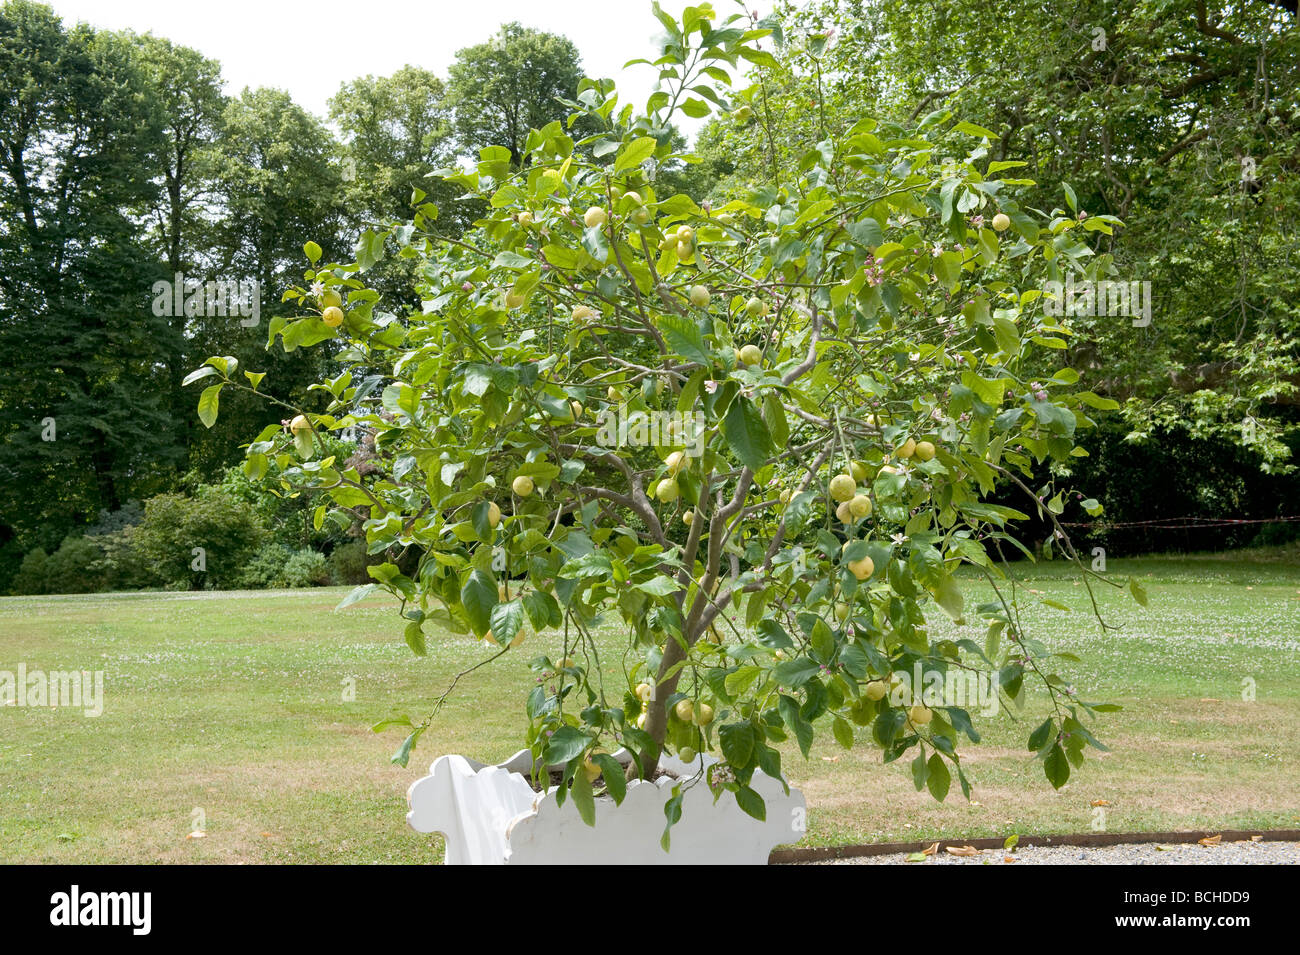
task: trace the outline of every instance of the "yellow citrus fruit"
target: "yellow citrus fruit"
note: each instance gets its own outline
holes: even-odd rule
[[[319,302],[322,309],[326,309],[330,307],[340,307],[342,304],[342,298],[339,292],[333,289],[327,289],[320,295]]]
[[[594,227],[603,226],[607,219],[607,215],[604,209],[599,206],[591,206],[584,214],[584,223],[589,228]]]
[[[714,715],[714,710],[708,703],[701,703],[695,714],[695,722],[702,727],[712,722]]]
[[[908,715],[910,722],[917,726],[927,725],[931,720],[933,715],[932,710],[923,705],[918,705],[911,707],[908,711]]]
[[[1011,221],[1005,213],[998,213],[993,218],[992,225],[995,230],[1000,232],[1006,230],[1011,225]]]
[[[865,694],[869,700],[878,701],[882,699],[887,695],[889,688],[886,682],[882,680],[872,680],[866,685]]]
[[[687,462],[685,454],[681,451],[673,451],[665,460],[665,464],[670,474],[677,474],[684,468]]]
[[[906,442],[900,447],[896,451],[897,456],[901,458],[910,458],[915,452],[917,444],[914,439],[908,438]]]
[[[515,494],[520,497],[528,497],[533,493],[535,486],[533,480],[529,477],[525,475],[520,475],[513,480],[512,484],[512,488]]]
[[[850,503],[846,501],[839,504],[836,509],[835,513],[838,520],[842,523],[849,524],[854,520],[851,510]]]
[[[916,444],[914,453],[916,458],[924,462],[932,460],[935,456],[936,452],[936,448],[934,444],[928,441],[921,441]]]
[[[297,415],[292,420],[290,424],[290,431],[295,435],[307,433],[311,432],[311,426],[307,418],[302,415]]]
[[[848,505],[853,517],[859,519],[864,518],[870,515],[872,511],[872,504],[870,498],[863,494],[857,494],[848,503]]]
[[[495,528],[499,525],[501,518],[501,512],[499,506],[494,502],[489,502],[488,515],[488,521],[491,527]]]
[[[589,320],[594,317],[594,312],[588,305],[578,305],[573,308],[571,315],[573,321],[578,322],[583,322]]]
[[[864,463],[859,461],[853,461],[850,465],[848,473],[858,483],[864,482],[868,476],[868,471]]]
[[[331,305],[323,309],[322,314],[322,321],[328,326],[334,328],[342,324],[344,320],[344,313],[340,307]]]
[[[684,722],[691,722],[694,717],[694,702],[688,699],[682,699],[674,706],[674,712],[678,719]]]
[[[651,688],[649,684],[644,682],[638,684],[635,691],[638,698],[643,702],[648,702],[651,698]]]
[[[655,490],[655,495],[662,503],[669,503],[677,499],[680,495],[680,488],[675,479],[669,478],[665,478],[659,482]]]
[[[872,576],[874,572],[874,563],[869,556],[865,556],[858,560],[849,562],[849,569],[859,581],[864,580]]]
[[[755,345],[750,344],[744,346],[739,353],[739,357],[742,362],[747,365],[759,365],[762,360],[762,350]]]
[[[711,299],[711,295],[708,289],[701,285],[695,285],[690,290],[689,295],[689,299],[692,305],[701,308],[707,307],[710,303]]]
[[[852,499],[857,492],[856,483],[850,475],[837,475],[830,481],[829,490],[832,499],[838,502],[846,502]]]

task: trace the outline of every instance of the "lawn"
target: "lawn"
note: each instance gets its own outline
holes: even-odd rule
[[[441,840],[420,836],[405,826],[405,789],[439,753],[455,752],[496,760],[516,751],[528,652],[518,652],[465,678],[405,770],[387,761],[401,734],[369,732],[369,725],[393,713],[421,716],[454,674],[485,654],[471,638],[430,634],[428,658],[415,659],[402,641],[392,604],[376,599],[333,613],[345,590],[0,598],[0,670],[104,670],[104,714],[94,719],[74,710],[0,707],[0,862],[437,862]],[[968,749],[965,762],[976,786],[970,803],[955,789],[943,805],[914,790],[905,760],[887,767],[869,745],[847,752],[826,737],[806,764],[793,748],[784,763],[810,802],[808,845],[1088,830],[1100,820],[1092,803],[1106,800],[1104,827],[1111,831],[1298,827],[1300,811],[1300,558],[1263,552],[1222,557],[1111,560],[1111,573],[1141,577],[1151,599],[1145,611],[1122,591],[1099,593],[1104,615],[1123,630],[1103,634],[1087,613],[1083,590],[1058,566],[1021,566],[1025,619],[1046,643],[1084,658],[1065,670],[1086,699],[1121,703],[1094,730],[1113,750],[1090,761],[1061,792],[1052,791],[1022,740],[1044,713],[1044,698],[1033,698],[1025,710],[978,721],[985,743]],[[1068,613],[1039,605],[1031,589],[1077,609]],[[196,813],[201,813],[205,836],[190,838]],[[608,629],[599,636],[611,652],[620,642]],[[1245,680],[1254,680],[1256,698],[1242,699]],[[981,599],[969,581],[968,604]]]

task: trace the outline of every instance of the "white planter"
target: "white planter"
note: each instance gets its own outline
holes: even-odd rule
[[[743,813],[729,792],[716,801],[703,779],[684,793],[681,820],[672,828],[670,852],[664,852],[659,842],[666,824],[664,809],[676,781],[664,775],[654,782],[632,780],[621,806],[608,797],[597,798],[595,827],[584,824],[571,800],[558,806],[553,789],[538,794],[524,777],[531,769],[531,756],[526,750],[493,767],[458,755],[442,756],[432,764],[429,775],[413,783],[408,791],[408,823],[418,832],[441,832],[446,838],[446,864],[663,864],[765,864],[773,846],[802,839],[806,810],[803,795],[793,788],[787,796],[779,782],[756,771],[750,785],[766,802],[766,821],[761,822]],[[660,767],[686,778],[700,771],[701,761],[686,765],[665,752]],[[626,763],[625,752],[614,755]],[[714,759],[701,756],[706,766]]]

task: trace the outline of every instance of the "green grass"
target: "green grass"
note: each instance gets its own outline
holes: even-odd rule
[[[372,734],[367,727],[393,712],[421,716],[453,675],[485,653],[472,639],[430,634],[430,657],[416,660],[404,646],[392,606],[376,599],[334,614],[343,589],[271,593],[167,594],[0,599],[0,670],[104,670],[105,713],[92,719],[78,711],[0,707],[0,862],[434,862],[441,858],[441,840],[419,836],[405,826],[405,789],[439,753],[458,752],[494,761],[519,749],[523,688],[535,642],[464,679],[405,770],[388,763],[401,733]],[[976,785],[970,804],[955,789],[944,805],[914,791],[905,761],[886,767],[870,745],[845,752],[826,736],[806,763],[791,749],[784,765],[809,798],[809,844],[1089,830],[1096,800],[1105,800],[1109,831],[1297,827],[1300,823],[1300,563],[1293,552],[1110,562],[1112,575],[1140,577],[1151,596],[1143,611],[1123,592],[1099,591],[1104,617],[1124,629],[1103,634],[1087,613],[1084,592],[1060,566],[1023,567],[1022,607],[1031,630],[1055,649],[1074,651],[1084,662],[1063,667],[1085,699],[1119,702],[1125,710],[1102,719],[1094,730],[1113,750],[1090,759],[1061,792],[1051,790],[1022,741],[1044,712],[1045,699],[1035,696],[1025,712],[977,720],[985,743],[967,748],[965,764]],[[1078,608],[1071,614],[1041,606],[1029,588]],[[607,661],[617,661],[618,635],[609,627],[600,632]],[[205,815],[206,837],[187,838],[195,809]],[[1257,683],[1257,700],[1242,700],[1242,680]],[[343,701],[344,680],[355,679],[356,701]],[[984,598],[967,582],[968,604]]]

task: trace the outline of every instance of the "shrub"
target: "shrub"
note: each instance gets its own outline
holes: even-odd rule
[[[366,568],[373,560],[367,555],[364,541],[354,540],[337,546],[329,556],[328,563],[333,583],[341,584],[364,584],[370,581]]]
[[[92,539],[79,535],[69,535],[54,554],[48,558],[45,568],[47,576],[47,593],[63,593],[70,594],[94,592],[103,589],[103,551]]]
[[[264,545],[253,555],[241,572],[236,586],[249,589],[269,589],[284,586],[283,581],[284,570],[293,552],[287,547],[277,542],[272,542]]]
[[[283,571],[284,586],[297,587],[324,586],[330,583],[330,574],[325,556],[320,552],[305,548],[292,554],[284,566]]]
[[[265,529],[253,508],[216,488],[205,486],[193,498],[171,493],[159,495],[146,502],[144,520],[135,533],[136,550],[155,576],[171,589],[226,588],[237,585],[249,561],[265,539]]]
[[[49,558],[44,549],[38,547],[26,554],[12,583],[12,593],[24,595],[50,593],[48,564]]]

